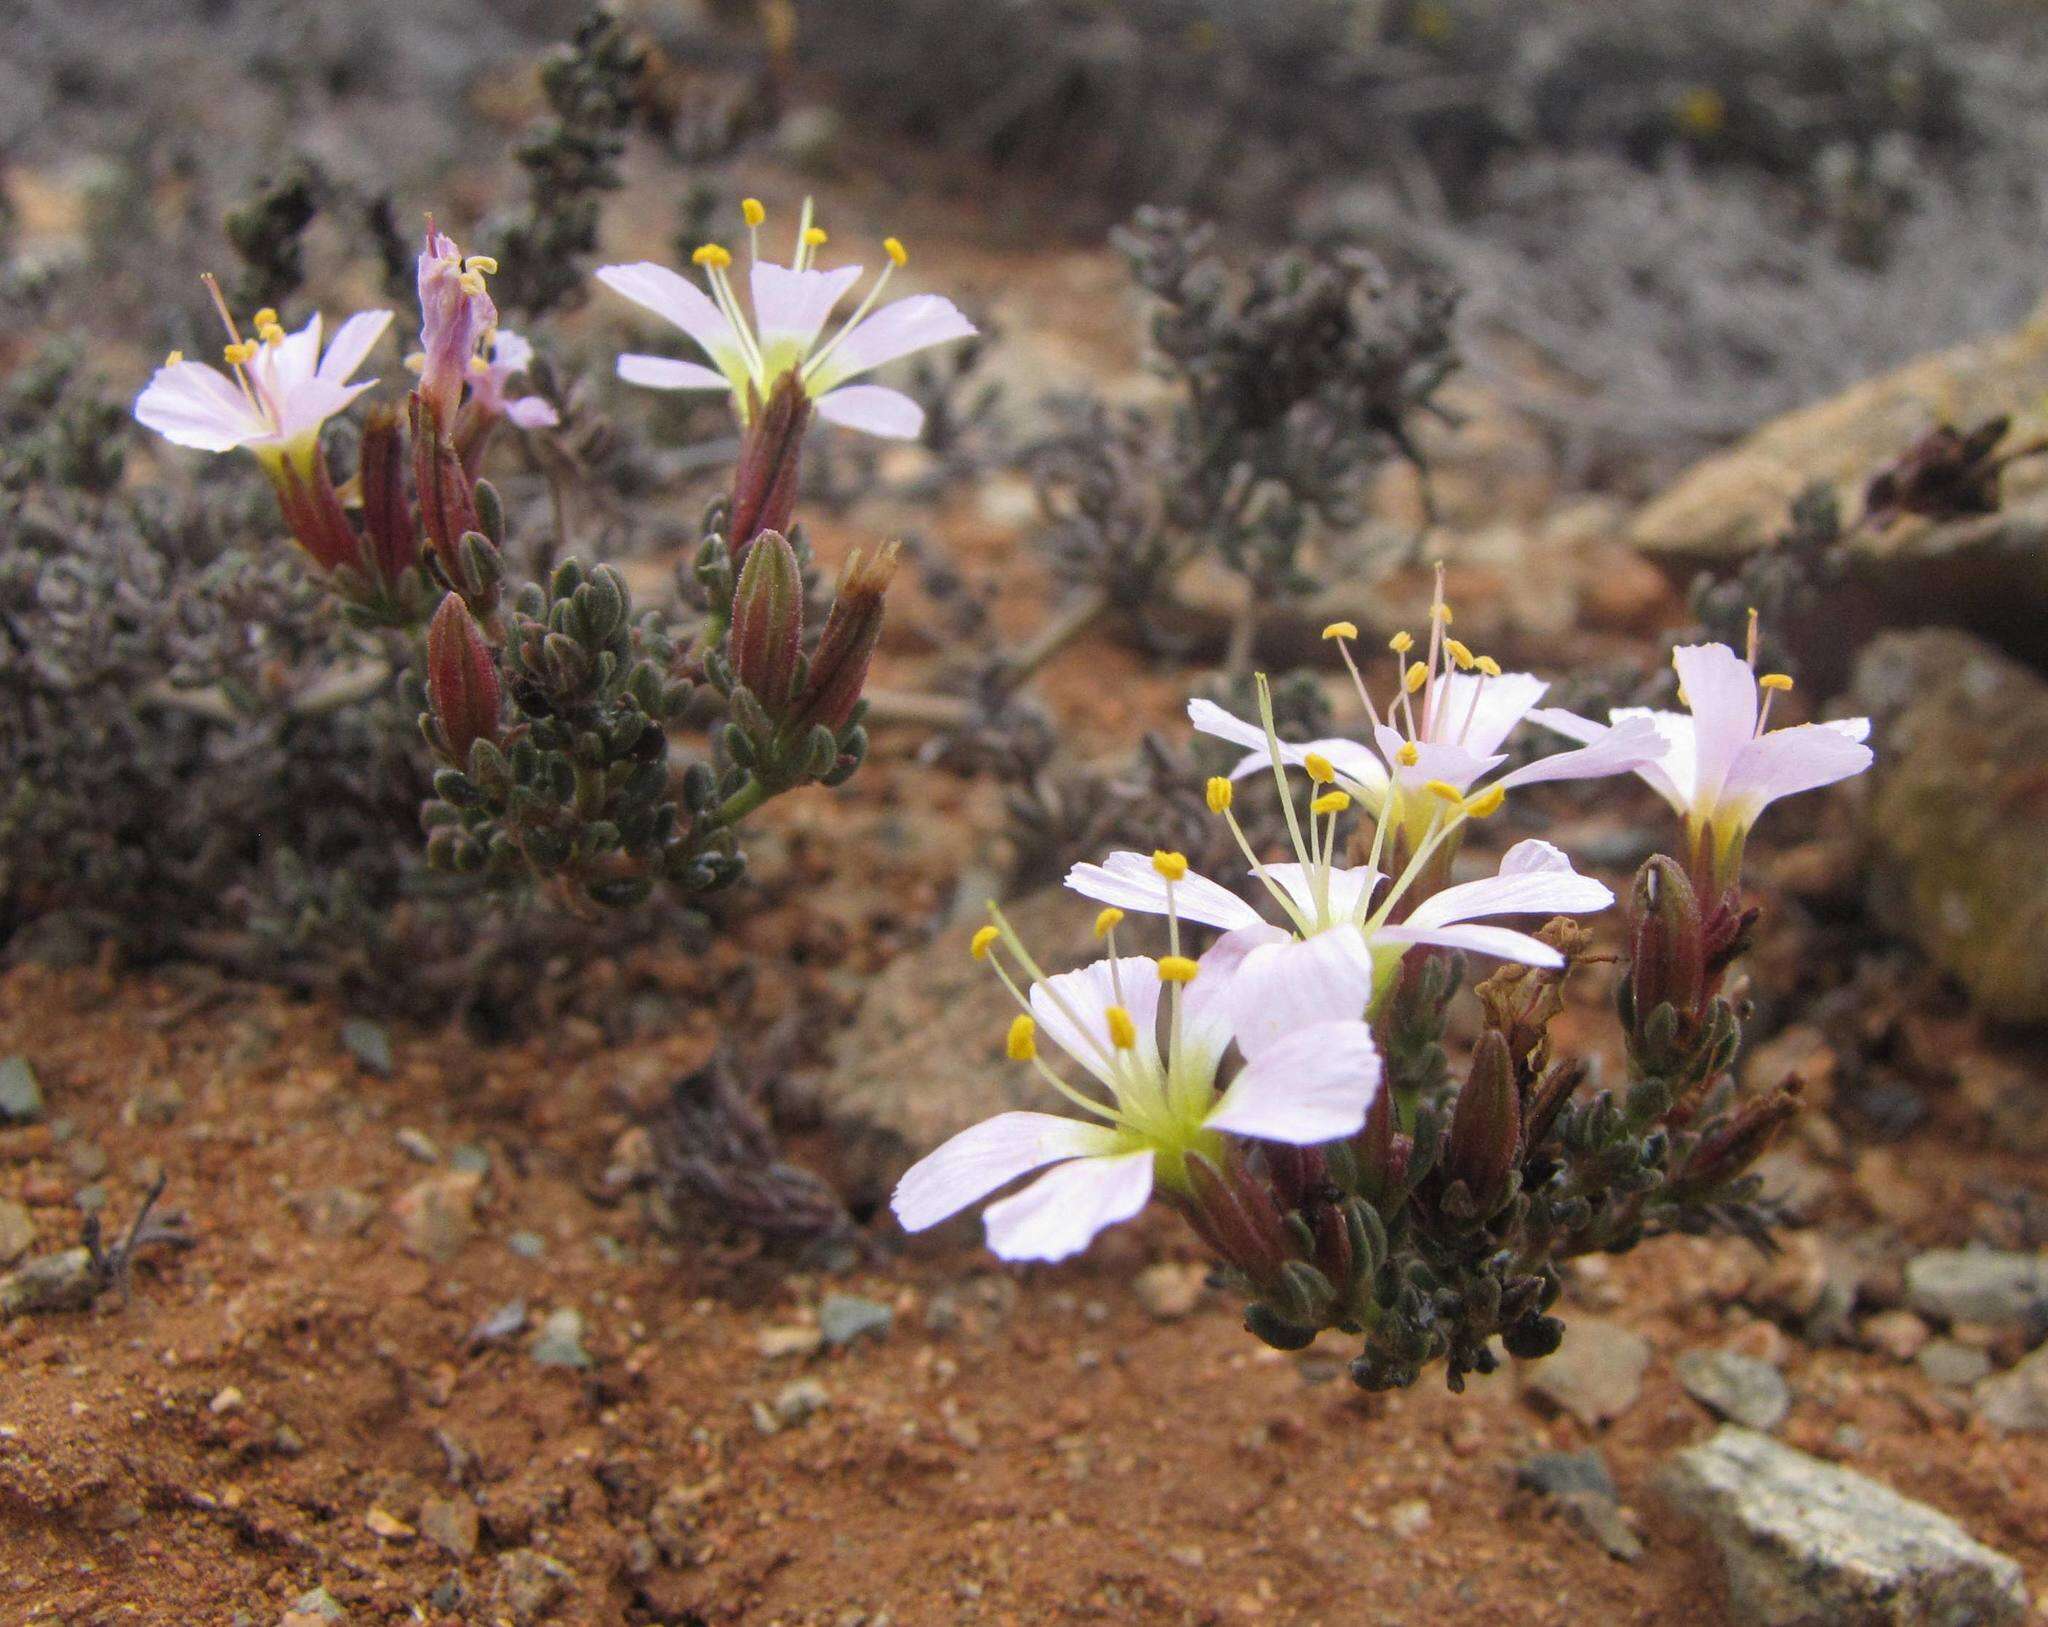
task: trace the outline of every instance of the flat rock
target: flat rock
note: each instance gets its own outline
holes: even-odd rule
[[[2048,1321],[2048,1255],[1981,1249],[1928,1251],[1907,1262],[1905,1272],[1906,1294],[1914,1311],[1948,1323],[1980,1324],[2002,1329],[2036,1329]]]
[[[2009,1372],[1985,1380],[1975,1388],[1974,1403],[1978,1414],[1994,1427],[2008,1433],[2048,1433],[2048,1345],[2042,1346],[2023,1359]]]
[[[1784,1377],[1769,1363],[1728,1350],[1697,1349],[1684,1352],[1674,1362],[1675,1373],[1688,1393],[1719,1416],[1752,1429],[1767,1432],[1782,1421],[1790,1405],[1790,1393]]]
[[[468,1497],[458,1494],[452,1497],[430,1496],[425,1499],[419,1512],[418,1529],[422,1535],[458,1560],[466,1560],[476,1552],[479,1533],[479,1515],[476,1506]]]
[[[394,1213],[400,1224],[403,1247],[411,1254],[442,1264],[454,1259],[476,1232],[476,1202],[483,1181],[471,1172],[451,1170],[426,1177],[409,1188],[394,1204]]]
[[[1637,1402],[1652,1350],[1647,1340],[1631,1330],[1600,1318],[1579,1316],[1568,1319],[1562,1344],[1555,1354],[1521,1365],[1523,1387],[1592,1428],[1619,1417]]]
[[[2048,757],[2048,682],[1967,634],[1945,629],[1883,635],[1865,648],[1854,670],[1852,710],[1871,716],[1876,763],[1866,782],[1866,826],[1877,856],[1870,868],[1874,909],[1962,984],[1984,1016],[2007,1022],[2048,1022],[2048,959],[2038,948],[2048,934],[2048,798],[2038,768]]]
[[[103,1287],[88,1249],[78,1247],[34,1258],[0,1279],[0,1324],[17,1316],[89,1308]]]
[[[979,915],[892,962],[871,984],[853,1021],[833,1046],[831,1065],[818,1082],[816,1098],[835,1161],[834,1181],[851,1206],[880,1202],[911,1163],[966,1127],[1007,1109],[1063,1111],[1067,1106],[1032,1067],[1004,1061],[1004,1037],[1017,1007],[987,965],[969,958],[966,939],[980,922]],[[1041,965],[1056,972],[1092,955],[1094,907],[1064,889],[1050,888],[1006,907],[1006,913]]]
[[[1678,1455],[1659,1477],[1659,1489],[1679,1511],[1704,1525],[1723,1557],[1734,1619],[1755,1627],[2003,1627],[2023,1621],[2029,1605],[2020,1565],[1971,1538],[1955,1521],[1868,1478],[1802,1454],[1754,1431],[1728,1424],[1711,1439]]]
[[[1596,1450],[1581,1453],[1539,1452],[1517,1465],[1517,1484],[1540,1495],[1559,1507],[1569,1520],[1613,1558],[1632,1564],[1642,1557],[1643,1543],[1622,1517],[1614,1484],[1604,1460]]]
[[[17,1124],[35,1121],[43,1115],[45,1103],[36,1074],[27,1060],[19,1056],[10,1056],[0,1060],[0,1124]]]
[[[11,1265],[27,1253],[37,1239],[37,1228],[28,1210],[21,1204],[12,1200],[0,1200],[0,1266]]]
[[[882,1338],[890,1331],[894,1314],[890,1305],[853,1295],[833,1294],[825,1297],[818,1309],[818,1336],[826,1347],[841,1348],[863,1337]]]

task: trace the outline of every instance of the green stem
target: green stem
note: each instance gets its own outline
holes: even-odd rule
[[[756,775],[718,806],[707,823],[705,829],[722,829],[732,826],[759,808],[772,794],[765,783]]]

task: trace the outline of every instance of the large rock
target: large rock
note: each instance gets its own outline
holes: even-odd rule
[[[993,1114],[1012,1109],[1063,1111],[1067,1106],[1032,1067],[1004,1059],[1004,1036],[1018,1009],[987,963],[970,959],[967,941],[980,917],[895,960],[873,981],[853,1022],[834,1044],[832,1065],[817,1083],[817,1106],[828,1130],[836,1182],[854,1206],[883,1199],[909,1164],[960,1130]],[[1061,888],[1052,887],[1005,909],[1008,917],[1046,972],[1060,972],[1100,952],[1091,934],[1096,906]],[[1148,938],[1125,944],[1119,932],[1120,947],[1152,947]]]
[[[1704,1524],[1723,1557],[1734,1619],[1754,1627],[2000,1627],[2024,1619],[2028,1605],[2022,1569],[2015,1561],[1978,1543],[1947,1515],[1903,1497],[1875,1481],[1805,1455],[1760,1434],[1731,1425],[1677,1457],[1659,1479],[1659,1488],[1677,1509]]]
[[[2004,1021],[2048,1022],[2048,826],[2048,682],[1965,633],[1934,629],[1881,636],[1866,649],[1855,668],[1853,709],[1873,717],[1876,760],[1869,782],[1868,826],[1878,854],[1871,870],[1878,911],[1964,985],[1983,1014]]]
[[[2048,391],[2048,304],[2018,331],[1938,353],[1764,425],[1734,447],[1705,460],[1635,515],[1629,534],[1638,547],[1661,562],[1682,567],[1731,565],[1766,546],[1784,523],[1791,500],[1815,481],[1836,484],[1850,513],[1866,480],[1939,422],[1969,425],[1998,414],[2014,414],[2019,431],[2040,426],[2027,418]],[[2048,470],[2036,460],[2016,466],[2006,478],[2009,501],[2048,486]]]
[[[2019,1329],[2035,1334],[2048,1333],[2048,1255],[1986,1249],[1932,1250],[1909,1260],[1903,1272],[1907,1297],[1914,1310],[1946,1322],[1986,1325],[2000,1330]]]

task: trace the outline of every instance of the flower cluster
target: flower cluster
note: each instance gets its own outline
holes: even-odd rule
[[[498,428],[543,432],[561,423],[556,404],[520,387],[534,348],[498,323],[491,256],[465,253],[429,219],[417,266],[419,341],[407,409],[373,408],[363,425],[358,475],[338,485],[321,446],[321,430],[376,382],[350,382],[393,318],[382,310],[351,317],[322,352],[320,317],[287,334],[274,310],[258,311],[247,339],[210,277],[206,283],[227,330],[226,372],[172,354],[135,401],[135,417],[176,444],[209,451],[252,450],[275,488],[288,530],[356,625],[425,635],[416,646],[384,645],[394,664],[414,671],[425,737],[442,764],[423,812],[430,860],[444,869],[544,881],[570,906],[637,903],[660,881],[692,894],[725,885],[742,872],[734,827],[770,797],[809,783],[839,784],[864,760],[863,692],[896,559],[893,545],[850,558],[823,624],[806,629],[807,550],[793,519],[808,414],[886,435],[916,434],[921,414],[906,395],[845,381],[906,354],[975,331],[946,299],[922,294],[876,309],[876,300],[907,253],[890,237],[887,266],[843,326],[821,344],[830,315],[863,273],[814,264],[826,240],[805,203],[793,265],[754,264],[751,323],[724,274],[732,256],[714,244],[698,252],[711,295],[657,265],[604,267],[599,280],[676,321],[705,347],[720,371],[648,357],[621,357],[622,377],[665,387],[730,387],[745,431],[731,495],[693,562],[702,613],[678,623],[635,615],[622,577],[566,559],[545,583],[508,581],[506,510],[480,469]],[[686,765],[673,762],[667,730],[688,712],[711,719],[709,754]],[[755,242],[766,211],[748,199],[744,214]]]
[[[1424,1364],[1444,1359],[1452,1382],[1494,1363],[1493,1339],[1520,1356],[1555,1348],[1556,1260],[1593,1249],[1625,1248],[1653,1230],[1769,1224],[1745,1171],[1793,1109],[1788,1091],[1739,1100],[1729,1072],[1740,1030],[1721,985],[1755,921],[1739,895],[1742,840],[1767,801],[1850,776],[1870,763],[1860,720],[1767,731],[1771,700],[1790,684],[1719,644],[1674,651],[1688,714],[1619,714],[1606,726],[1537,707],[1546,686],[1464,647],[1439,593],[1426,643],[1397,633],[1394,700],[1376,707],[1358,671],[1349,622],[1328,629],[1356,683],[1370,739],[1282,743],[1263,678],[1257,725],[1196,700],[1194,727],[1249,749],[1235,773],[1208,781],[1207,802],[1245,856],[1250,901],[1172,852],[1117,852],[1069,871],[1067,887],[1098,904],[1106,957],[1077,971],[1047,975],[998,910],[972,941],[1020,1006],[1006,1046],[1083,1116],[1009,1111],[952,1138],[903,1176],[892,1205],[906,1230],[927,1229],[1031,1172],[1047,1171],[985,1210],[989,1246],[1007,1260],[1060,1260],[1158,1197],[1184,1217],[1248,1299],[1247,1327],[1289,1349],[1334,1326],[1366,1337],[1353,1376],[1370,1387],[1411,1382]],[[1530,783],[1635,773],[1660,790],[1687,820],[1689,865],[1653,858],[1629,890],[1628,965],[1617,996],[1631,1072],[1626,1094],[1577,1098],[1585,1068],[1552,1055],[1549,1026],[1593,935],[1574,918],[1607,910],[1615,894],[1544,839],[1519,840],[1480,879],[1454,880],[1451,861],[1468,829]],[[1469,955],[1505,963],[1476,989],[1482,1025],[1463,1081],[1452,1081],[1445,1019]],[[1270,772],[1293,851],[1284,860],[1255,850],[1235,815],[1239,784]],[[1583,742],[1501,775],[1503,742],[1525,717]],[[1164,917],[1166,953],[1155,959],[1116,947],[1128,911]],[[1041,1035],[1085,1077],[1079,1085],[1040,1054]],[[1186,938],[1204,927],[1219,934],[1199,954]]]

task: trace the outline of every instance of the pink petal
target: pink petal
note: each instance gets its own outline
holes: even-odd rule
[[[1500,755],[1474,752],[1459,746],[1424,739],[1411,743],[1391,725],[1381,724],[1375,731],[1375,740],[1395,782],[1406,792],[1419,792],[1432,781],[1444,781],[1462,792],[1504,760]],[[1401,761],[1403,750],[1412,744],[1416,760],[1412,764]]]
[[[1153,1184],[1154,1153],[1144,1150],[1125,1154],[1082,1158],[1059,1165],[1020,1192],[989,1206],[984,1215],[991,1250],[1006,1260],[1056,1261],[1083,1251],[1102,1229],[1136,1215],[1149,1199]]]
[[[828,390],[842,380],[935,345],[975,335],[977,329],[950,301],[937,295],[925,294],[898,300],[873,312],[837,342],[812,383],[815,390]]]
[[[1213,1071],[1234,1037],[1232,1017],[1232,983],[1247,954],[1262,944],[1290,941],[1291,934],[1279,927],[1261,923],[1226,932],[1199,958],[1197,977],[1182,990],[1181,1057],[1202,1057]]]
[[[1563,955],[1537,938],[1508,928],[1479,924],[1456,924],[1438,927],[1418,927],[1412,922],[1381,929],[1375,936],[1374,943],[1425,944],[1464,950],[1540,967],[1555,968],[1564,965]]]
[[[277,442],[289,442],[316,433],[327,420],[345,409],[358,397],[375,384],[374,378],[349,386],[317,377],[309,377],[294,384],[279,403],[279,425],[274,438]]]
[[[1346,926],[1328,929],[1309,938],[1255,947],[1246,955],[1231,984],[1232,1022],[1239,1046],[1248,1059],[1255,1059],[1293,1031],[1327,1022],[1362,1019],[1372,990],[1371,955],[1358,928]]]
[[[1156,962],[1143,956],[1119,956],[1113,964],[1108,958],[1034,984],[1029,991],[1032,1011],[1041,1031],[1080,1065],[1114,1090],[1117,1084],[1106,1059],[1115,1053],[1106,1011],[1119,1005],[1129,1014],[1136,1032],[1136,1055],[1147,1072],[1159,1071],[1157,1017],[1161,986]]]
[[[1655,723],[1645,715],[1622,719],[1582,749],[1553,754],[1512,771],[1495,782],[1503,789],[1540,782],[1601,777],[1640,770],[1665,756],[1669,746]]]
[[[1707,807],[1718,801],[1724,782],[1738,755],[1755,735],[1758,718],[1758,698],[1754,673],[1745,661],[1724,644],[1678,646],[1672,657],[1685,700],[1694,720],[1695,758],[1694,807]]]
[[[534,351],[530,342],[512,330],[499,328],[493,337],[490,358],[493,365],[504,369],[507,376],[521,372],[531,363]]]
[[[1348,1136],[1362,1127],[1366,1111],[1381,1085],[1382,1065],[1368,1025],[1361,1020],[1322,1023],[1295,1030],[1273,1043],[1243,1067],[1205,1122],[1209,1129],[1297,1145],[1311,1145]]]
[[[1064,884],[1083,896],[1124,909],[1163,915],[1168,912],[1168,885],[1147,856],[1124,850],[1109,854],[1103,864],[1077,863],[1070,869]],[[1262,919],[1254,908],[1215,882],[1192,872],[1172,885],[1173,907],[1182,920],[1228,930],[1259,924]]]
[[[1750,742],[1738,755],[1722,787],[1721,800],[1746,824],[1753,821],[1769,803],[1780,798],[1825,786],[1866,771],[1874,759],[1870,748],[1845,731],[1822,724],[1807,724],[1770,732]]]
[[[265,369],[269,381],[280,393],[317,375],[322,325],[322,316],[316,311],[301,329],[289,334],[276,345],[259,344],[254,365]]]
[[[1604,725],[1561,709],[1537,708],[1529,714],[1532,721],[1575,740],[1597,746],[1616,729],[1635,719],[1648,720],[1664,747],[1662,756],[1636,765],[1633,771],[1682,816],[1688,811],[1694,779],[1693,721],[1689,715],[1635,708],[1612,711],[1612,725]]]
[[[651,388],[674,390],[728,390],[731,386],[725,376],[714,370],[691,362],[637,353],[628,353],[618,356],[617,375],[625,381]]]
[[[1387,784],[1387,771],[1371,750],[1359,742],[1346,738],[1329,738],[1298,745],[1280,742],[1282,763],[1299,767],[1311,750],[1325,756],[1341,778],[1370,800],[1377,800]],[[1232,769],[1229,778],[1240,779],[1271,768],[1271,750],[1262,727],[1239,719],[1209,700],[1197,698],[1188,703],[1188,716],[1196,730],[1247,748],[1249,754]]]
[[[317,366],[316,376],[333,383],[346,384],[393,321],[392,312],[379,310],[358,313],[347,319],[337,330]]]
[[[794,343],[800,356],[808,353],[837,303],[862,275],[860,266],[800,271],[761,260],[752,267],[751,284],[754,320],[764,351],[780,343]]]
[[[723,367],[740,356],[740,347],[732,326],[716,304],[701,289],[669,268],[648,261],[633,264],[601,267],[594,274],[597,281],[680,328]],[[695,387],[670,385],[657,387]]]
[[[1341,920],[1356,917],[1383,876],[1368,866],[1352,867],[1332,866],[1329,877],[1329,919]],[[1314,874],[1298,863],[1278,863],[1265,866],[1265,871],[1312,921],[1319,915],[1314,896]]]
[[[212,452],[229,451],[267,433],[268,426],[233,382],[208,364],[184,361],[160,367],[135,402],[133,414],[141,424],[179,445]]]
[[[1459,746],[1476,755],[1492,755],[1546,691],[1548,684],[1529,673],[1506,673],[1482,679],[1478,674],[1453,671],[1446,680],[1440,679],[1428,737],[1438,743]]]
[[[883,438],[914,439],[922,430],[925,412],[912,398],[892,388],[870,385],[850,385],[834,390],[816,399],[814,406],[821,419]]]
[[[1420,902],[1403,925],[1414,928],[1432,929],[1482,917],[1505,914],[1570,914],[1602,910],[1613,903],[1613,892],[1598,880],[1576,874],[1563,854],[1548,843],[1525,841],[1509,852],[1496,876],[1447,888]]]
[[[921,1231],[953,1215],[1021,1175],[1060,1159],[1105,1153],[1116,1144],[1115,1134],[1110,1129],[1050,1114],[1010,1111],[960,1132],[910,1168],[896,1186],[890,1205],[906,1231]]]
[[[555,407],[544,398],[530,395],[511,400],[506,407],[506,415],[513,424],[521,429],[530,430],[553,426],[559,423],[559,415]]]

